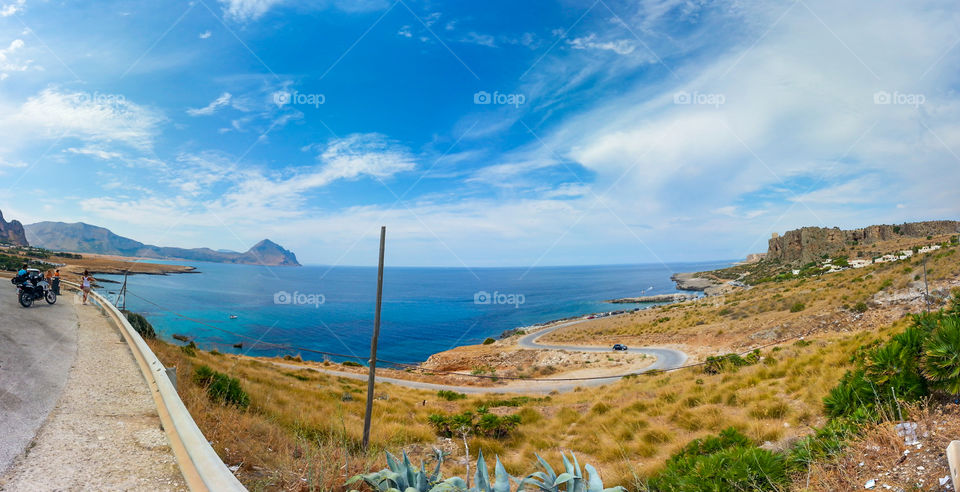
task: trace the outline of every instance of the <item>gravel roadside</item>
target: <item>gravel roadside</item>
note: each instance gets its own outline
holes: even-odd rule
[[[76,358],[61,398],[24,455],[18,458],[5,476],[0,479],[0,490],[125,490],[160,491],[187,490],[159,419],[153,398],[132,354],[121,335],[104,314],[95,306],[75,305],[79,321]],[[61,301],[70,302],[73,296],[65,296]]]

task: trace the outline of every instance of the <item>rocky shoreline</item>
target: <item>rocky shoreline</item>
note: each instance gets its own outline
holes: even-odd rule
[[[705,295],[710,296],[719,294],[726,290],[727,284],[718,280],[706,277],[698,277],[696,273],[676,273],[671,276],[671,280],[675,282],[678,290],[704,292]]]
[[[605,302],[617,304],[624,303],[645,303],[668,302],[679,302],[696,299],[698,296],[694,294],[672,293],[674,294],[664,294],[634,297],[622,298],[605,301]]]

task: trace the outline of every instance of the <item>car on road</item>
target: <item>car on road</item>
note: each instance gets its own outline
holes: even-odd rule
[[[627,345],[619,344],[620,343],[616,344],[612,347],[614,351],[627,351],[628,349]]]

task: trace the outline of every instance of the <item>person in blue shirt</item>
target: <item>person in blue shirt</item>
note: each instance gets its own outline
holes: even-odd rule
[[[28,266],[27,264],[24,264],[21,269],[17,272],[17,276],[21,276],[26,275]]]

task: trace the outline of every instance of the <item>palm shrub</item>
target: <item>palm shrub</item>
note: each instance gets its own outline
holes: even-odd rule
[[[724,430],[718,435],[692,441],[668,460],[664,469],[649,480],[648,487],[653,491],[675,491],[688,492],[731,490],[746,490],[755,491],[780,489],[788,483],[787,464],[784,456],[755,446],[746,436],[732,427]]]
[[[930,337],[924,345],[924,364],[923,371],[925,376],[929,379],[939,388],[955,396],[960,395],[960,316],[946,316],[941,320],[938,328],[934,330]]]

